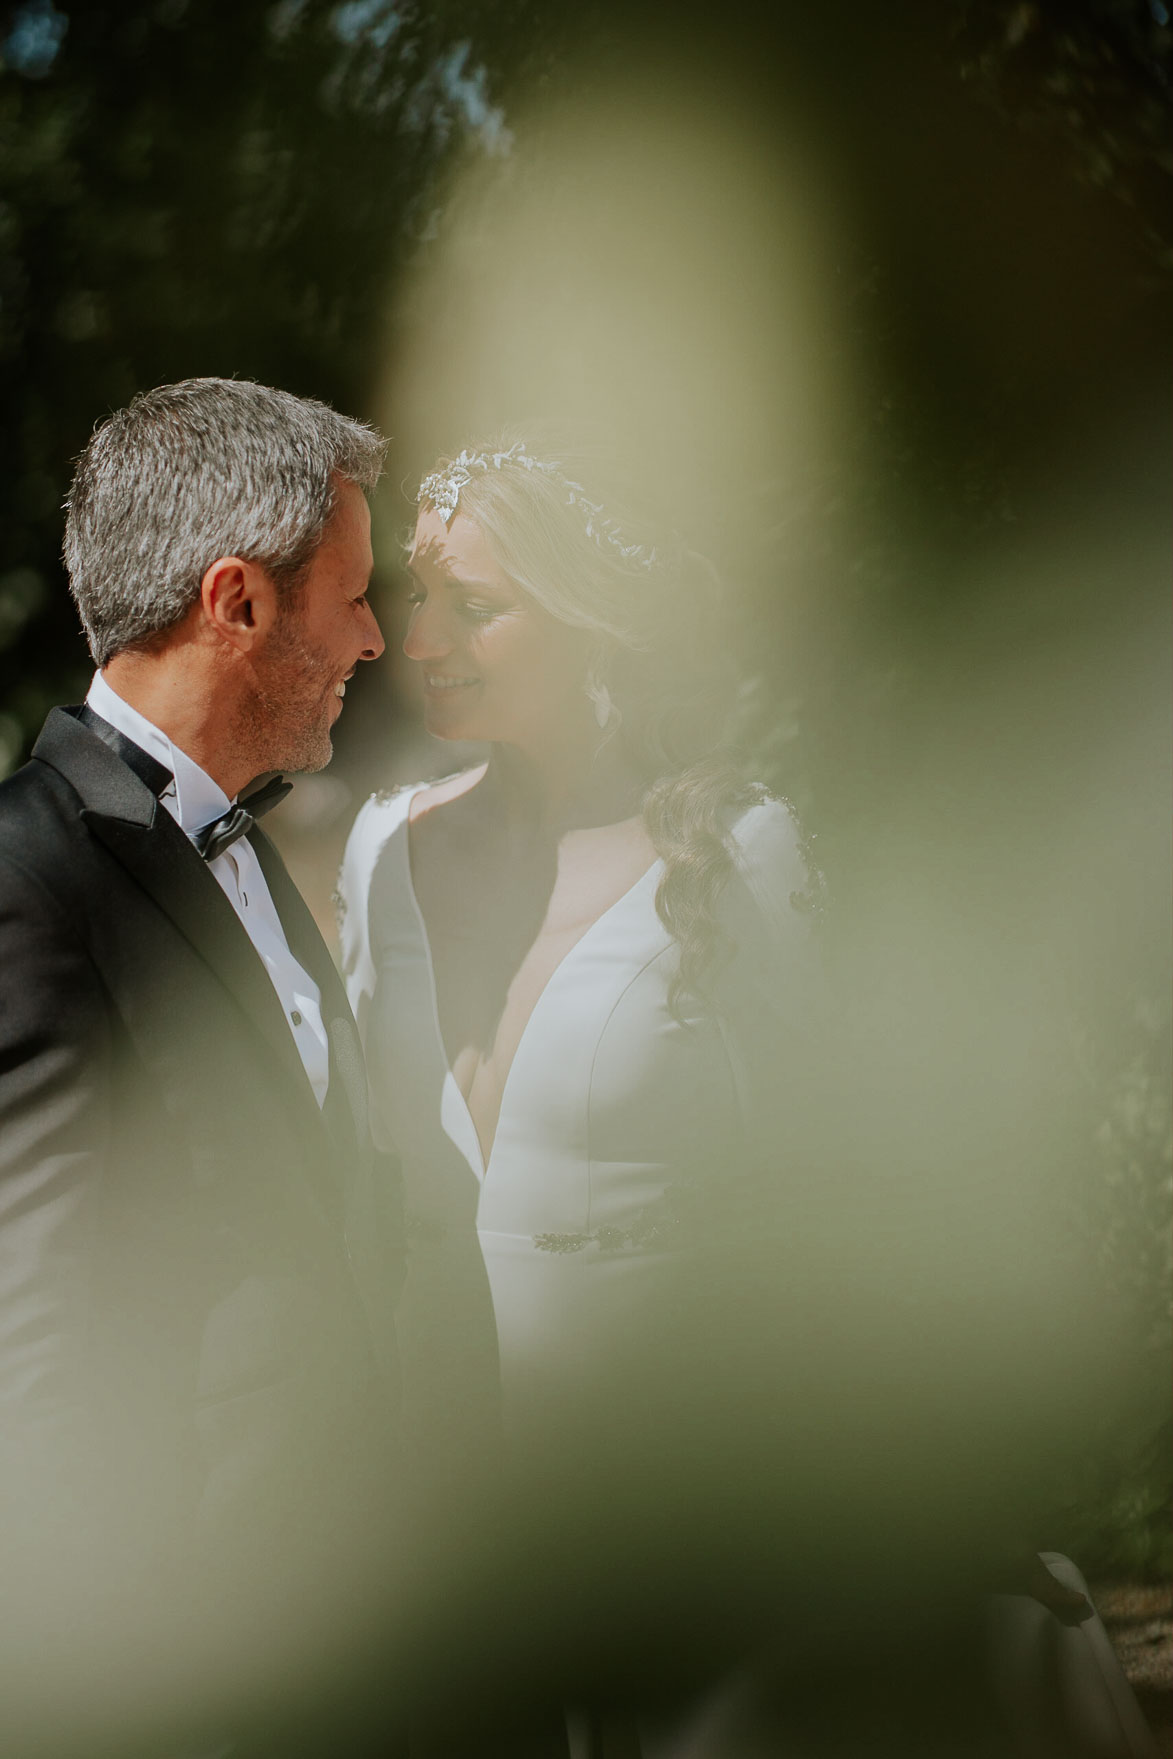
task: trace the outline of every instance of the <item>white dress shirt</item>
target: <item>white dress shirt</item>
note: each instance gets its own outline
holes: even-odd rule
[[[320,989],[292,955],[256,854],[246,837],[206,864],[238,915],[273,984],[319,1106],[325,1102],[329,1079],[329,1044],[321,1013]],[[122,700],[96,671],[86,698],[91,710],[168,768],[174,779],[159,800],[189,838],[228,810],[234,804],[203,770],[139,712]]]

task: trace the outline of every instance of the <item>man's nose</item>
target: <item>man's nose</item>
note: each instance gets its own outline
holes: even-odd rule
[[[366,641],[360,657],[365,660],[377,659],[385,650],[385,640],[373,611],[368,604],[366,608],[366,619],[367,627],[364,632]]]

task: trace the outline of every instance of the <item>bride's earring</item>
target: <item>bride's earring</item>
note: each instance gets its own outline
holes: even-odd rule
[[[599,684],[592,696],[595,718],[600,729],[605,730],[617,713],[613,702],[605,685]]]
[[[588,673],[585,685],[586,694],[592,705],[595,719],[600,730],[606,732],[618,726],[621,716],[605,684],[593,669]]]

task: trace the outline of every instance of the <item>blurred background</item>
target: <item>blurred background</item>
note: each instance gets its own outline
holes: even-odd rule
[[[90,670],[59,562],[63,501],[74,459],[96,422],[143,387],[203,373],[257,378],[373,420],[392,439],[387,478],[376,500],[376,601],[389,651],[354,681],[328,772],[305,780],[271,822],[325,930],[345,831],[367,792],[457,764],[419,731],[402,638],[401,547],[420,474],[479,433],[527,416],[605,420],[641,459],[639,487],[723,570],[744,662],[743,733],[758,774],[796,803],[826,876],[838,959],[870,1002],[875,1049],[857,1103],[893,1163],[908,1152],[908,1101],[951,1020],[951,1075],[966,1067],[973,1086],[913,1131],[920,1175],[965,1132],[1016,1123],[994,1185],[1010,1191],[1025,1143],[1037,1143],[1047,1235],[1074,1242],[1088,1398],[1049,1490],[1046,1536],[1129,1604],[1140,1679],[1169,1571],[1170,1052],[1168,635],[1170,16],[1162,0],[928,0],[662,6],[539,0],[118,0],[30,0],[0,8],[0,362],[4,387],[0,500],[0,771],[23,762],[50,705],[83,697]]]

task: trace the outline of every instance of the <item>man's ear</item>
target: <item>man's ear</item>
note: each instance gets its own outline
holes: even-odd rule
[[[256,563],[233,556],[216,559],[202,577],[200,600],[204,618],[211,630],[242,653],[252,652],[266,638],[277,620],[278,609],[275,585],[266,571]]]

